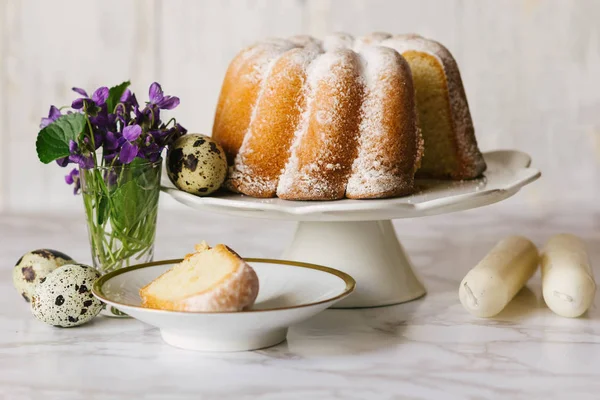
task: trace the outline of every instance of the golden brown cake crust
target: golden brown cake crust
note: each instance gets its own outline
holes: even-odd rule
[[[242,145],[235,161],[235,168],[229,179],[228,186],[239,192],[255,197],[274,197],[281,173],[289,157],[289,151],[296,128],[300,121],[301,111],[305,108],[306,98],[303,92],[303,88],[306,78],[306,68],[319,53],[311,49],[295,48],[285,53],[275,61],[267,77],[256,105],[255,117],[250,124]]]
[[[212,134],[212,138],[219,142],[227,154],[228,162],[232,164],[241,145],[249,125],[262,82],[265,77],[269,63],[276,57],[294,46],[290,43],[281,40],[280,42],[266,42],[251,46],[239,53],[230,64],[225,76],[216,111]]]
[[[393,197],[414,192],[414,175],[422,153],[422,142],[417,127],[417,115],[410,67],[401,55],[392,49],[383,47],[364,48],[360,53],[366,89],[361,109],[361,121],[359,125],[359,146],[358,155],[354,161],[346,192],[346,198],[361,199]]]
[[[308,82],[309,100],[305,117],[306,128],[300,130],[293,145],[291,157],[281,177],[277,192],[278,197],[285,199],[306,200],[332,200],[344,198],[347,180],[354,159],[357,153],[357,145],[358,127],[363,88],[360,79],[360,64],[358,55],[351,50],[343,49],[323,54],[314,61],[309,70]]]
[[[479,177],[486,170],[486,164],[478,147],[472,120],[458,65],[449,50],[438,42],[414,34],[396,35],[382,42],[382,46],[388,46],[396,50],[408,58],[416,56],[427,57],[433,57],[437,62],[446,79],[447,90],[445,92],[447,96],[446,104],[449,110],[450,123],[453,128],[453,133],[449,139],[454,149],[447,149],[454,152],[455,166],[450,173],[442,173],[417,171],[417,176],[427,177],[461,179],[469,179]],[[427,157],[427,143],[425,143],[425,157]],[[436,154],[436,158],[442,155]]]

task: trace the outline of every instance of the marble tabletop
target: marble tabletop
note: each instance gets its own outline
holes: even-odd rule
[[[82,212],[0,215],[0,379],[0,399],[170,399],[174,400],[195,399],[472,399],[495,398],[524,399],[600,399],[600,323],[599,300],[583,318],[571,319],[559,317],[546,308],[541,298],[539,273],[502,313],[493,319],[477,319],[464,312],[457,295],[459,281],[500,238],[513,233],[525,235],[541,246],[553,233],[570,232],[585,238],[596,267],[600,266],[600,205],[531,203],[521,198],[474,210],[440,216],[394,221],[398,234],[429,292],[424,298],[398,306],[353,310],[329,310],[290,329],[287,341],[275,347],[252,352],[232,353],[198,353],[176,349],[163,343],[156,329],[131,319],[96,318],[92,323],[72,329],[52,328],[32,318],[27,305],[11,286],[11,269],[22,253],[40,247],[57,248],[86,263],[90,260]],[[160,210],[155,259],[180,257],[201,240],[227,243],[245,256],[278,257],[293,234],[294,222],[241,219],[177,208]]]

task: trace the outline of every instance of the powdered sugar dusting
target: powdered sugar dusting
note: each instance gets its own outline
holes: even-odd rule
[[[277,194],[284,197],[290,193],[300,193],[302,198],[328,198],[334,190],[333,183],[321,178],[319,171],[325,170],[332,171],[338,170],[343,167],[338,163],[328,161],[335,158],[329,153],[336,150],[325,132],[327,127],[335,126],[341,116],[337,112],[340,99],[348,96],[349,88],[340,81],[335,70],[340,69],[351,68],[352,59],[348,55],[348,49],[323,53],[309,67],[305,94],[307,98],[306,106],[295,134],[290,157],[278,185]],[[314,116],[316,124],[322,127],[319,138],[321,146],[313,156],[313,161],[300,165],[298,154],[299,149],[305,139],[312,115]],[[333,103],[331,107],[315,110],[315,98],[320,86],[325,86],[331,91],[329,100]]]
[[[359,127],[359,149],[357,158],[353,162],[351,174],[348,181],[347,190],[348,196],[355,198],[383,195],[388,193],[392,193],[402,186],[411,186],[412,182],[403,182],[397,172],[397,166],[381,162],[387,153],[394,150],[382,148],[382,139],[387,135],[394,134],[386,125],[384,120],[386,88],[390,86],[390,80],[398,66],[396,57],[393,50],[380,47],[363,47],[361,54],[361,62],[365,84],[365,92],[361,109],[361,121]]]
[[[352,46],[353,50],[357,52],[361,52],[365,48],[371,46],[379,45],[382,41],[391,37],[392,35],[388,33],[380,32],[373,32],[373,33],[357,38],[354,42]]]
[[[241,66],[249,62],[252,62],[253,67],[252,73],[239,77],[241,78],[257,84],[261,84],[266,76],[269,66],[273,60],[284,52],[295,47],[294,43],[285,40],[279,39],[258,44],[249,48],[244,52],[240,56],[238,65]]]
[[[249,126],[244,136],[244,139],[232,166],[225,185],[229,189],[237,192],[238,187],[242,187],[245,185],[251,185],[262,191],[272,190],[268,183],[264,181],[254,174],[247,168],[243,158],[253,150],[248,148],[247,144],[251,134],[251,126],[256,117],[257,105],[265,91],[266,85],[266,78],[279,58],[287,47],[293,48],[292,42],[285,42],[284,44],[276,43],[275,44],[265,43],[264,46],[259,45],[257,50],[249,52],[248,59],[252,59],[256,62],[251,79],[253,79],[256,84],[260,84],[260,88],[256,103],[254,104]]]
[[[354,44],[354,37],[346,33],[338,32],[326,36],[323,41],[323,46],[324,50],[328,52],[346,48],[351,49]]]
[[[277,188],[278,180],[266,179],[256,172],[246,161],[246,157],[251,154],[254,154],[255,150],[248,145],[254,134],[252,128],[258,108],[255,104],[248,130],[244,136],[244,140],[236,157],[227,182],[227,187],[231,188],[234,187],[243,188],[252,193],[266,193],[270,192],[275,193]],[[271,72],[276,63],[286,54],[288,62],[298,65],[303,70],[307,70],[316,56],[319,49],[320,48],[310,41],[304,51],[296,51],[283,53],[271,60],[266,67],[265,78],[262,82],[256,104],[259,104],[262,96],[272,95],[267,84],[269,79],[276,79],[272,76]]]
[[[283,194],[291,191],[297,179],[306,179],[306,177],[299,174],[299,162],[297,154],[297,150],[303,137],[307,130],[309,123],[310,113],[314,99],[314,90],[311,84],[315,81],[310,79],[314,72],[314,67],[325,55],[321,55],[312,63],[307,72],[308,82],[304,85],[303,94],[306,98],[305,107],[301,115],[299,124],[294,134],[294,138],[290,150],[290,156],[278,183],[277,191],[277,195]]]
[[[309,35],[297,35],[291,37],[287,39],[295,45],[300,47],[307,48],[312,47],[316,49],[314,50],[322,51],[322,42],[319,40]]]

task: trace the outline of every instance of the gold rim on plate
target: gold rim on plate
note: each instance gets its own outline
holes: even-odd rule
[[[272,311],[287,310],[312,306],[334,301],[349,294],[354,290],[356,283],[354,279],[349,275],[341,271],[331,268],[319,265],[308,263],[284,260],[255,258],[243,258],[246,262],[250,263],[254,262],[272,264],[280,264],[316,270],[334,275],[343,280],[346,286],[342,293],[334,297],[316,302],[309,303],[286,307],[282,307],[266,309],[241,311],[243,313],[267,312]],[[190,314],[236,314],[240,312],[205,312],[177,311],[157,309],[121,303],[113,300],[108,300],[101,287],[109,280],[117,276],[134,270],[162,265],[177,264],[184,259],[170,259],[139,264],[128,267],[122,268],[104,275],[97,279],[93,285],[92,290],[93,294],[101,300],[108,304],[112,304],[155,312],[160,312]]]

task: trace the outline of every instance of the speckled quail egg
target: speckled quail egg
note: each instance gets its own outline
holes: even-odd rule
[[[57,269],[48,275],[44,281],[37,285],[31,303],[31,309],[34,316],[42,322],[59,327],[70,327],[80,325],[90,321],[103,309],[103,303],[93,296],[91,290],[93,283],[102,275],[92,267],[80,264],[68,264]]]
[[[35,287],[50,273],[61,266],[75,262],[71,257],[59,251],[48,249],[39,249],[27,253],[20,258],[13,269],[13,284],[25,300],[29,302],[34,293]]]
[[[173,144],[169,146],[166,165],[169,178],[174,185],[181,190],[201,196],[209,195],[219,189],[225,180],[227,173],[227,162],[225,154],[221,146],[208,136],[197,134],[186,134],[181,137]]]

